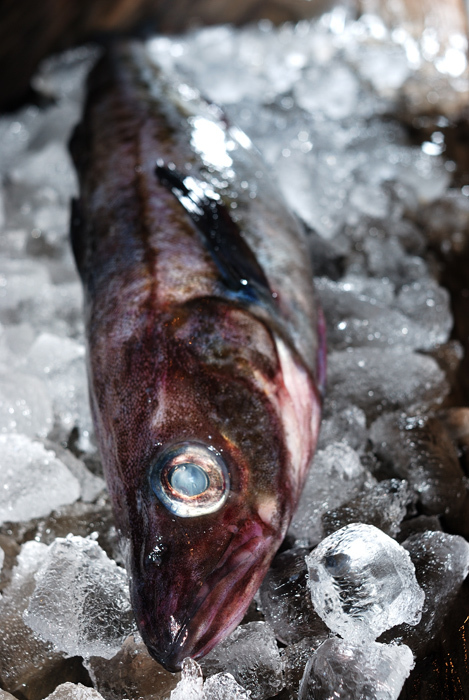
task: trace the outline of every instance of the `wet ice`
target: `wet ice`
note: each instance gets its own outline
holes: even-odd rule
[[[361,463],[359,455],[345,443],[338,442],[330,444],[323,450],[318,451],[314,459],[296,511],[291,522],[289,533],[302,543],[312,545],[317,544],[323,537],[322,515],[327,511],[341,505],[367,487],[371,486],[374,482],[373,478]]]
[[[0,493],[0,522],[17,522],[47,515],[61,505],[74,502],[80,495],[80,486],[78,481],[62,461],[56,458],[53,452],[46,450],[43,445],[23,435],[11,434],[2,434],[0,438],[0,450],[1,454],[0,469],[1,486]]]
[[[402,622],[414,625],[419,622],[425,596],[415,577],[415,569],[407,551],[394,540],[372,525],[360,524],[350,524],[328,536],[311,553],[307,558],[310,592],[315,609],[331,630],[350,641],[358,642],[374,640],[384,631]]]
[[[358,644],[336,638],[332,638],[325,641],[315,652],[306,666],[299,693],[298,700],[328,700],[332,698],[339,700],[397,700],[405,680],[414,665],[411,649],[404,645],[397,646],[376,643]]]
[[[266,622],[252,622],[240,626],[226,639],[216,646],[201,662],[202,667],[207,675],[223,672],[232,674],[236,681],[244,688],[250,691],[253,700],[265,700],[280,691],[284,685],[281,659],[275,636],[271,627]]]
[[[110,658],[115,655],[135,625],[130,606],[126,572],[110,560],[94,539],[70,536],[65,539],[59,537],[49,547],[41,567],[36,576],[36,586],[25,615],[25,621],[42,638],[53,643],[59,649],[70,656],[80,655],[84,657],[99,656]]]

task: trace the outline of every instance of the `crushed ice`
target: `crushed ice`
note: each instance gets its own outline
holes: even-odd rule
[[[462,356],[457,344],[448,344],[452,322],[447,291],[440,286],[427,256],[423,224],[436,238],[452,221],[455,232],[468,230],[468,188],[448,189],[455,164],[444,159],[444,134],[437,129],[421,147],[408,144],[405,129],[391,116],[400,110],[418,117],[431,104],[444,127],[468,97],[468,77],[463,37],[453,37],[443,47],[427,27],[419,41],[405,28],[389,30],[379,18],[367,14],[355,21],[340,7],[318,19],[275,29],[267,22],[240,30],[224,27],[199,30],[184,37],[150,39],[148,49],[169,70],[179,71],[206,96],[222,104],[262,152],[290,205],[307,226],[318,292],[327,316],[329,343],[329,385],[319,449],[298,510],[288,534],[287,549],[278,555],[260,591],[258,611],[202,662],[206,680],[198,663],[186,660],[179,683],[152,660],[133,631],[124,572],[115,545],[94,442],[87,397],[81,294],[68,242],[69,201],[77,186],[66,143],[82,107],[84,78],[97,51],[83,47],[45,62],[35,79],[36,88],[55,98],[48,108],[27,107],[0,119],[0,515],[0,559],[5,559],[1,600],[0,685],[10,692],[41,685],[51,700],[121,700],[125,696],[198,700],[267,699],[285,687],[286,698],[331,697],[396,699],[414,661],[441,627],[469,570],[469,544],[461,537],[442,532],[438,515],[455,513],[465,499],[466,483],[453,438],[435,412],[450,391],[448,371]],[[84,656],[96,691],[79,684],[82,676],[71,674],[68,656]],[[87,537],[97,528],[100,541]]]

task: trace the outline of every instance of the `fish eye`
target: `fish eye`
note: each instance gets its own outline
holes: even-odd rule
[[[150,482],[152,490],[169,511],[181,517],[193,517],[208,514],[216,511],[225,503],[230,487],[228,472],[222,456],[213,448],[199,443],[183,442],[168,447],[159,454],[150,471]]]

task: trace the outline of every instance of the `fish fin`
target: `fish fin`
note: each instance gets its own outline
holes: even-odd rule
[[[197,227],[206,248],[210,253],[221,275],[223,283],[230,291],[240,295],[249,301],[257,301],[261,299],[272,299],[271,291],[266,277],[253,252],[241,233],[238,225],[233,219],[228,208],[219,195],[206,183],[195,178],[191,175],[186,176],[159,163],[154,171],[160,183],[173,193]]]

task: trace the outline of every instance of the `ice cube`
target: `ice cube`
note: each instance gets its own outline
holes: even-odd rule
[[[252,700],[265,700],[278,693],[284,686],[282,663],[279,651],[272,628],[264,622],[250,622],[235,629],[230,636],[215,647],[201,662],[204,673],[209,676],[222,672],[231,673],[237,682],[245,689],[251,692]]]
[[[326,449],[317,452],[311,468],[296,511],[291,522],[289,533],[301,543],[312,545],[316,544],[323,538],[322,516],[325,512],[339,506],[361,491],[374,483],[374,479],[362,465],[358,454],[350,447],[344,443],[339,442],[330,444]]]
[[[362,47],[358,61],[358,69],[363,77],[370,82],[378,93],[388,97],[394,97],[397,90],[403,85],[410,73],[410,65],[403,46],[389,45],[386,46],[380,45]]]
[[[89,407],[88,390],[85,362],[85,350],[84,345],[70,338],[59,337],[45,331],[36,339],[31,348],[26,359],[26,366],[27,370],[46,381],[53,403],[54,411],[67,435],[77,424],[81,430],[92,431],[92,425]]]
[[[62,684],[56,688],[54,692],[47,696],[46,700],[104,700],[103,696],[100,693],[93,689],[80,684],[75,684],[68,682]]]
[[[16,700],[13,695],[4,690],[0,690],[0,700]]]
[[[135,626],[130,606],[126,572],[110,560],[94,539],[70,536],[64,539],[59,538],[49,547],[42,566],[36,576],[36,586],[25,615],[25,621],[41,638],[52,642],[69,656],[79,655],[84,657],[97,656],[112,658],[120,649],[124,641]]]
[[[390,645],[373,642],[358,644],[337,638],[332,638],[325,641],[315,652],[306,666],[297,700],[350,700],[354,699],[367,700],[397,700],[399,696],[405,680],[414,666],[412,651],[405,645]]]
[[[95,688],[105,696],[106,700],[122,700],[122,698],[144,698],[150,700],[158,698],[168,698],[170,693],[176,686],[181,677],[179,673],[173,674],[162,668],[150,655],[140,636],[136,634],[129,636],[118,653],[110,659],[105,659],[101,657],[92,657],[85,663]]]
[[[318,446],[318,450],[324,450],[329,445],[335,442],[341,442],[346,444],[358,453],[362,452],[365,447],[368,437],[366,425],[366,415],[362,410],[352,405],[332,415],[328,418],[323,420],[321,424]]]
[[[397,297],[396,306],[409,318],[415,320],[426,334],[428,339],[426,344],[420,344],[420,348],[429,348],[435,345],[445,343],[448,339],[453,324],[453,320],[450,308],[450,301],[449,292],[438,285],[436,281],[424,278],[409,284],[403,285]]]
[[[26,259],[20,260],[3,259],[0,263],[0,321],[8,323],[17,322],[17,318],[20,314],[23,306],[34,302],[42,291],[51,285],[50,276],[45,266],[38,262]]]
[[[251,696],[251,693],[238,684],[230,673],[219,673],[207,679],[204,684],[204,692],[205,700],[250,700]]]
[[[56,458],[52,452],[46,450],[42,444],[22,435],[6,434],[0,436],[0,470],[2,485],[0,496],[0,522],[17,522],[47,515],[58,506],[73,502],[80,497],[80,486],[77,480],[62,462]]]
[[[328,391],[325,404],[326,416],[343,409],[353,403],[366,412],[368,417],[374,417],[386,410],[402,408],[418,408],[423,411],[442,402],[449,390],[444,374],[432,358],[415,353],[401,352],[379,348],[355,348],[345,351],[334,351],[328,355]]]
[[[357,642],[374,640],[384,631],[402,622],[414,625],[419,622],[425,595],[415,579],[415,569],[407,551],[394,540],[372,525],[358,523],[349,525],[327,537],[306,558],[309,575],[309,586],[314,608],[332,631],[351,641]]]
[[[182,670],[181,679],[178,683],[175,689],[171,691],[170,700],[205,700],[203,689],[203,677],[202,670],[197,662],[190,658],[185,658],[182,664]]]
[[[286,697],[290,700],[297,700],[299,687],[303,676],[306,665],[314,651],[329,637],[329,633],[316,637],[306,637],[294,644],[291,644],[281,650],[281,654],[285,671],[285,684],[288,694]]]
[[[16,372],[0,370],[0,433],[21,433],[31,438],[36,436],[45,437],[51,428],[53,421],[52,403],[44,382],[34,376]]]
[[[279,554],[275,557],[259,591],[262,612],[275,633],[277,639],[286,644],[298,642],[303,638],[327,634],[327,628],[315,611],[312,605],[311,598],[307,592],[307,571],[305,559],[308,550],[301,547],[296,547]]]
[[[313,66],[304,71],[301,79],[294,83],[294,95],[299,106],[316,116],[318,113],[322,113],[328,118],[335,120],[343,119],[355,113],[360,95],[360,85],[355,73],[346,65],[339,63],[331,65],[326,72],[322,66]]]
[[[469,572],[469,544],[463,537],[436,531],[429,531],[410,536],[402,545],[408,551],[415,566],[417,579],[425,594],[425,602],[423,608],[421,621],[414,627],[402,625],[389,633],[403,638],[416,654],[422,656],[431,645],[434,638],[443,625],[446,617],[454,604],[461,587]]]
[[[346,280],[337,282],[322,278],[316,280],[316,286],[326,318],[328,342],[332,348],[339,349],[354,346],[386,347],[399,346],[426,349],[447,339],[447,333],[443,332],[438,333],[437,325],[430,334],[428,329],[400,311],[381,303],[376,299],[354,291]]]
[[[407,507],[412,501],[412,496],[407,482],[394,479],[381,481],[364,493],[360,494],[355,498],[336,509],[327,512],[323,515],[322,520],[325,535],[329,535],[346,525],[356,522],[361,522],[377,527],[391,537],[395,537],[399,531],[401,523],[407,512]]]
[[[26,191],[41,187],[49,187],[56,191],[60,199],[66,203],[76,192],[76,178],[69,154],[64,143],[57,141],[51,141],[39,151],[32,151],[24,155],[10,172],[10,179],[16,186],[24,188]]]
[[[97,497],[106,487],[105,481],[100,477],[92,473],[86,466],[83,461],[77,458],[68,450],[50,441],[46,441],[46,447],[55,453],[56,457],[62,461],[79,482],[80,486],[81,499],[85,502],[93,502]]]
[[[370,430],[370,436],[376,452],[392,469],[396,476],[407,479],[412,488],[417,492],[421,504],[426,514],[440,514],[451,511],[456,512],[461,508],[466,490],[463,473],[460,465],[456,448],[443,424],[435,417],[421,415],[389,414],[381,417],[374,422]]]
[[[46,545],[33,541],[29,541],[22,546],[10,583],[6,587],[0,602],[0,624],[2,631],[0,638],[0,682],[3,688],[14,694],[19,693],[27,700],[34,700],[37,696],[32,694],[35,688],[41,688],[44,693],[52,692],[61,678],[75,680],[69,661],[64,660],[63,654],[54,650],[53,645],[38,638],[23,621],[23,614],[35,585],[34,574],[42,563],[47,549]]]

